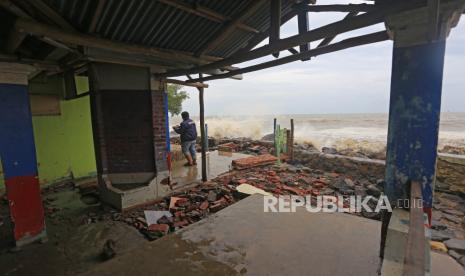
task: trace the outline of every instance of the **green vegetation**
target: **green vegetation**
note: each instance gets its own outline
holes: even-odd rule
[[[189,98],[189,97],[186,91],[181,90],[183,86],[182,85],[174,84],[168,84],[168,109],[171,115],[172,116],[179,115],[182,111],[182,102],[187,99]]]

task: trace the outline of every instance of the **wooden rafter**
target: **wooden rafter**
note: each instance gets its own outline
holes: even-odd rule
[[[54,23],[61,28],[65,30],[71,31],[75,30],[73,26],[58,13],[52,8],[40,0],[30,0],[27,2],[48,18]]]
[[[157,0],[162,3],[176,8],[195,15],[199,16],[218,23],[222,23],[232,20],[230,18],[210,9],[207,8],[200,5],[191,6],[181,1],[177,0]],[[236,27],[245,31],[255,33],[260,33],[257,29],[243,23],[239,23]]]
[[[273,44],[280,39],[281,17],[281,0],[270,0],[270,29],[269,42],[271,46]],[[279,52],[276,52],[272,55],[277,58],[279,56]]]
[[[216,33],[212,39],[204,44],[196,53],[197,56],[201,56],[205,53],[207,53],[218,46],[222,42],[237,28],[240,23],[241,25],[243,21],[252,15],[261,7],[264,2],[269,0],[256,0],[251,3],[244,11],[231,21],[224,23],[224,26]]]
[[[373,10],[377,7],[373,4],[337,4],[333,5],[308,5],[302,6],[299,8],[301,11],[312,12],[368,12]]]
[[[333,36],[331,36],[327,37],[321,41],[317,47],[320,47],[325,46],[332,42],[336,37],[335,35]],[[350,12],[343,18],[345,19],[353,17],[357,15],[359,13],[357,12]]]
[[[114,41],[76,32],[70,32],[48,25],[22,19],[18,19],[15,24],[15,28],[18,32],[25,33],[40,37],[45,36],[58,41],[68,44],[92,47],[110,50],[116,52],[131,54],[138,54],[172,60],[181,62],[185,64],[203,64],[222,59],[220,58],[205,56],[201,58],[195,57],[192,53],[180,51],[150,47]]]
[[[299,34],[302,34],[308,31],[309,31],[309,15],[308,13],[300,10],[297,16],[298,22],[298,30]],[[308,51],[310,48],[310,43],[304,43],[299,46],[299,51],[302,52]]]
[[[6,44],[5,50],[7,54],[13,54],[16,50],[19,47],[26,37],[26,34],[24,34],[14,31],[16,30],[11,30],[8,36],[8,38]],[[18,17],[26,18],[31,19],[31,18],[28,14],[18,7],[15,4],[8,0],[0,0],[0,7],[2,7],[6,10],[15,15]]]
[[[425,1],[421,0],[415,0],[413,1],[401,2],[387,6],[350,18],[326,25],[316,29],[311,30],[303,34],[294,35],[287,38],[281,39],[273,44],[263,46],[245,53],[228,58],[219,61],[185,70],[173,70],[159,76],[161,77],[170,77],[196,73],[244,62],[263,57],[269,55],[278,51],[282,51],[299,45],[303,43],[315,41],[340,34],[384,22],[386,16],[413,9],[421,8],[425,6]]]
[[[230,77],[235,74],[240,74],[252,72],[269,68],[308,58],[342,50],[345,49],[363,45],[375,43],[388,40],[389,37],[386,31],[383,31],[375,33],[351,38],[329,45],[309,50],[309,51],[287,56],[282,58],[247,67],[226,73],[219,75],[210,76],[206,77],[188,80],[187,82],[201,82]]]
[[[87,31],[89,33],[94,33],[99,19],[102,14],[103,11],[107,0],[98,0],[97,6],[93,15]]]
[[[208,88],[209,86],[210,85],[198,82],[188,82],[180,80],[174,79],[165,79],[165,80],[167,83],[178,84],[180,85],[193,87],[200,88]]]

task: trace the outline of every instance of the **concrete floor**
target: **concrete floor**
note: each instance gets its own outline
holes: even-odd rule
[[[244,154],[240,153],[222,152],[216,151],[207,152],[207,175],[208,179],[212,179],[221,174],[230,170],[231,170],[231,163],[233,160],[251,156]],[[197,166],[188,167],[182,166],[187,162],[184,160],[174,162],[172,172],[172,178],[173,182],[177,183],[176,188],[180,187],[184,185],[189,184],[201,179],[201,172],[202,168],[201,163],[201,155],[197,153]]]
[[[263,275],[376,275],[380,262],[378,256],[380,233],[380,222],[345,214],[314,214],[301,210],[295,213],[263,213],[263,198],[259,195],[253,195],[231,206],[204,220],[190,226],[176,233],[151,243],[126,255],[119,256],[88,271],[85,275]],[[433,275],[450,276],[465,275],[465,271],[449,256],[432,252]]]
[[[117,257],[95,268],[85,275],[175,275],[187,275],[234,275],[238,274],[257,275],[376,275],[379,264],[378,253],[380,234],[380,224],[375,221],[344,214],[312,214],[302,210],[295,213],[264,213],[262,196],[256,195],[247,198],[194,225],[124,256]]]

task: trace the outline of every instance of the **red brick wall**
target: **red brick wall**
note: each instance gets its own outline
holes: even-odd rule
[[[168,169],[167,164],[166,158],[167,150],[166,137],[167,133],[166,126],[166,115],[164,111],[164,100],[163,91],[152,90],[152,109],[153,131],[154,135],[153,138],[153,142],[155,150],[155,156],[157,171],[163,171]]]
[[[146,90],[104,90],[95,92],[92,97],[94,138],[96,146],[98,169],[99,173],[120,173],[155,172],[154,144],[153,143],[154,131],[152,119],[152,104],[150,91]],[[156,123],[157,129],[159,123]]]

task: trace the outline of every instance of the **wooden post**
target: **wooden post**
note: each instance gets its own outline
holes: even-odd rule
[[[291,135],[290,144],[291,142],[290,147],[289,157],[292,162],[294,159],[294,119],[291,119],[290,122],[291,126],[290,137]]]
[[[205,124],[205,137],[206,135],[205,144],[206,152],[210,151],[209,150],[209,140],[208,136],[209,138],[208,133],[208,124]]]
[[[205,129],[204,108],[204,88],[202,87],[198,87],[199,93],[200,116],[200,121],[201,141],[201,152],[202,172],[202,181],[205,182],[207,181],[206,155],[205,138]],[[199,74],[200,79],[202,76],[202,74]]]
[[[274,146],[276,150],[277,138],[276,128],[277,126],[277,120],[278,119],[274,118],[273,129],[273,136]]]

